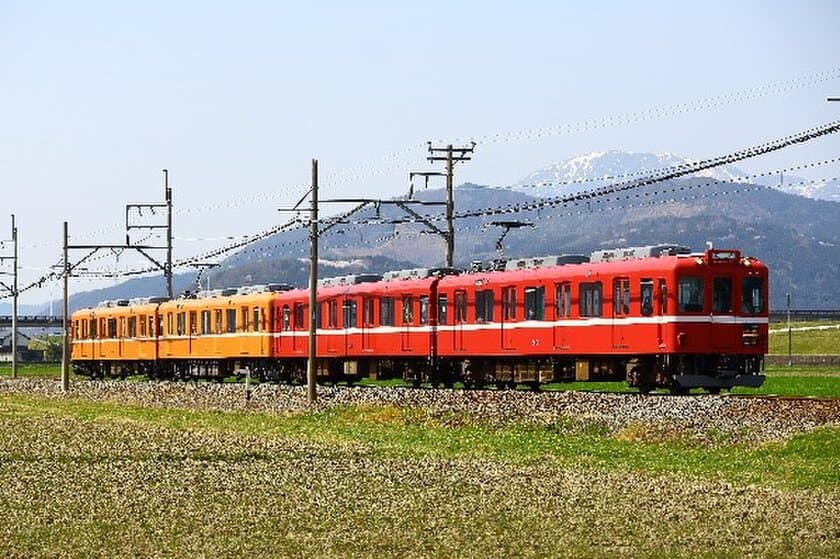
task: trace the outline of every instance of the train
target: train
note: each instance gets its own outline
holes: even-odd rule
[[[737,386],[759,387],[764,380],[764,358],[768,348],[768,268],[762,262],[735,249],[708,248],[699,253],[674,243],[596,251],[588,255],[573,254],[496,261],[490,265],[475,263],[468,269],[424,268],[322,279],[318,283],[315,313],[309,313],[309,289],[276,284],[187,293],[176,299],[156,297],[111,301],[73,312],[70,325],[72,367],[76,374],[97,378],[142,375],[155,379],[222,379],[245,372],[262,381],[304,383],[307,375],[309,319],[316,320],[316,372],[318,381],[355,383],[362,379],[400,378],[414,385],[514,388],[521,385],[536,389],[549,382],[623,379],[643,393],[662,388],[678,394],[698,387],[714,393]]]

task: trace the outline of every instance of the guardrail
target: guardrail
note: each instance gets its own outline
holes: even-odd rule
[[[791,309],[790,314],[792,320],[814,320],[818,319],[829,320],[840,320],[840,309],[833,310],[829,309]],[[786,320],[788,313],[786,310],[774,310],[769,313],[770,320],[775,321]]]

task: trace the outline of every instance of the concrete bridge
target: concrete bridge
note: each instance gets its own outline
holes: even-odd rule
[[[19,315],[17,318],[17,324],[19,328],[36,327],[62,327],[62,316],[32,315]],[[11,328],[12,324],[12,318],[10,314],[6,316],[0,316],[0,328]]]

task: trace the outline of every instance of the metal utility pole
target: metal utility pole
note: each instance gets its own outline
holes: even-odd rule
[[[316,325],[318,247],[318,159],[312,159],[312,182],[310,204],[310,263],[309,286],[309,320],[307,374],[307,393],[309,403],[313,403],[317,400],[316,381],[317,370],[316,361],[317,355],[316,332]]]
[[[446,213],[447,231],[445,235],[446,245],[446,267],[453,267],[455,239],[454,224],[454,165],[458,162],[470,161],[471,157],[467,155],[473,153],[476,143],[471,141],[470,146],[455,147],[451,144],[437,147],[433,146],[432,142],[428,142],[428,151],[430,155],[426,158],[430,162],[446,161],[446,171],[442,173],[410,173],[410,180],[415,176],[425,176],[427,180],[429,176],[446,176]]]
[[[149,204],[126,204],[125,209],[126,223],[125,244],[117,244],[69,245],[68,222],[64,222],[63,233],[63,323],[62,375],[62,388],[66,393],[69,389],[70,345],[69,296],[69,278],[73,270],[99,252],[107,250],[118,256],[125,250],[135,250],[154,264],[156,268],[164,271],[167,287],[167,295],[173,299],[172,272],[172,190],[169,185],[167,169],[163,169],[165,193],[165,202]],[[152,244],[133,243],[131,239],[131,231],[137,229],[151,231],[166,229],[166,245]],[[132,212],[142,217],[144,210],[155,216],[158,209],[164,209],[167,214],[166,224],[132,223]],[[68,253],[72,250],[84,250],[88,253],[76,262],[71,264]],[[161,263],[149,254],[154,250],[167,250],[166,262]]]
[[[93,245],[85,247],[71,247],[69,248],[108,249],[115,252],[130,249],[136,250],[158,268],[164,272],[167,294],[170,299],[174,298],[173,285],[173,264],[172,260],[173,244],[172,220],[173,214],[172,189],[169,184],[168,169],[162,169],[165,192],[165,199],[164,203],[140,204],[129,204],[125,205],[126,225],[125,245]],[[136,230],[144,230],[153,233],[165,229],[166,240],[165,245],[158,244],[152,245],[133,244],[131,240],[131,231]],[[160,220],[156,223],[138,222],[138,217],[142,217],[144,211],[154,216],[157,210],[164,210],[166,214],[166,223],[162,224]],[[166,250],[166,256],[165,261],[161,263],[150,255],[151,250]]]
[[[788,340],[788,366],[792,367],[793,363],[792,356],[792,339],[791,316],[791,294],[786,292],[787,314]]]
[[[18,337],[17,319],[18,313],[18,252],[17,229],[15,223],[15,215],[11,214],[11,232],[12,256],[0,256],[0,264],[9,259],[12,263],[12,273],[3,272],[3,275],[11,275],[13,278],[11,285],[7,285],[4,281],[0,281],[0,287],[4,288],[12,297],[11,338],[12,370],[12,378],[17,378],[18,366],[18,353],[17,349]],[[0,246],[5,246],[4,240]]]
[[[0,280],[0,287],[8,291],[12,298],[12,378],[17,378],[18,361],[17,340],[17,319],[18,311],[17,307],[18,295],[18,267],[17,262],[18,258],[17,227],[15,227],[15,215],[12,213],[12,256],[0,256],[0,264],[10,259],[12,262],[12,269],[11,273],[2,271],[2,275],[12,275],[12,285],[8,285],[4,282]],[[6,241],[3,241],[0,246],[5,247]]]
[[[69,277],[71,269],[69,261],[68,230],[68,222],[64,221],[63,226],[63,317],[62,323],[63,331],[62,362],[61,376],[62,390],[66,394],[69,390],[69,368],[70,354],[69,331]]]
[[[172,231],[172,191],[169,185],[168,176],[168,169],[163,169],[165,193],[165,200],[167,208],[167,234],[166,238],[167,246],[167,254],[165,268],[165,272],[167,288],[167,295],[171,300],[173,297],[173,291],[172,276],[173,272],[172,267],[173,238]]]
[[[18,235],[17,228],[15,224],[15,214],[11,215],[13,249],[13,277],[12,292],[13,298],[12,321],[12,335],[11,339],[12,351],[12,378],[16,380],[18,372],[18,330],[17,326],[18,308]]]

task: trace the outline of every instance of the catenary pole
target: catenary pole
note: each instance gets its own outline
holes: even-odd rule
[[[62,357],[62,366],[61,373],[62,391],[66,394],[69,390],[69,365],[70,355],[69,332],[69,319],[68,315],[69,303],[69,285],[70,265],[68,255],[68,222],[63,222],[63,311],[62,328],[63,334]]]
[[[309,402],[313,403],[317,400],[316,381],[317,370],[316,365],[317,348],[316,339],[317,272],[318,254],[318,159],[312,159],[312,177],[310,219],[310,263],[309,286],[309,321],[308,344],[307,377],[307,393]]]
[[[15,216],[13,213],[11,216],[13,251],[13,278],[12,293],[13,297],[11,345],[12,351],[12,378],[16,379],[18,375],[18,329],[17,325],[18,309],[18,237],[17,228],[15,222]]]
[[[167,296],[173,300],[173,271],[172,254],[173,250],[172,217],[172,191],[169,185],[168,174],[168,169],[163,169],[165,192],[165,200],[167,208],[167,254],[166,258],[165,271],[167,291]]]

